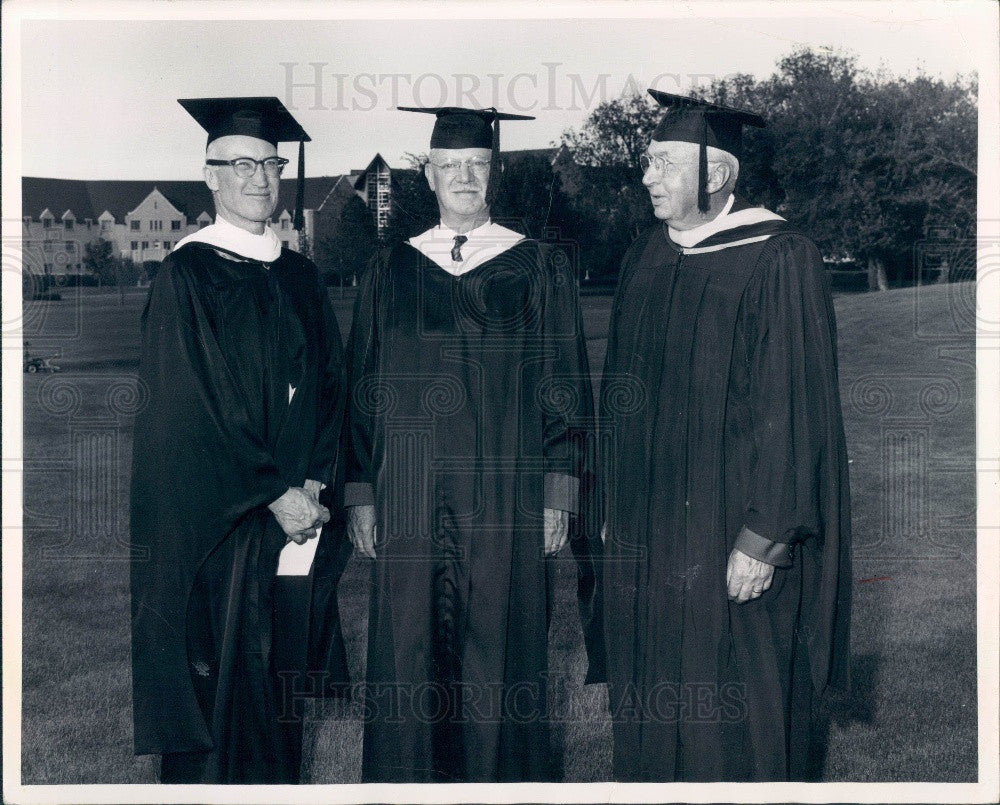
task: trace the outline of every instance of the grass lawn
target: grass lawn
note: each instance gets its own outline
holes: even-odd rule
[[[823,779],[833,781],[971,781],[976,779],[974,343],[970,309],[972,283],[839,297],[836,301],[840,333],[841,385],[851,460],[855,536],[853,646],[855,690],[851,696],[829,701],[821,708]],[[22,782],[26,783],[155,783],[155,761],[132,756],[129,668],[127,506],[135,362],[142,293],[130,292],[122,307],[117,293],[70,289],[59,303],[37,303],[27,311],[26,330],[33,354],[56,355],[62,374],[25,376],[25,498]],[[550,670],[559,683],[553,697],[566,718],[556,734],[563,748],[566,781],[605,780],[610,776],[611,744],[604,686],[581,687],[584,657],[573,597],[575,574],[570,557],[559,562],[558,597],[550,642]],[[306,729],[305,780],[317,783],[357,781],[360,767],[360,725],[355,707],[317,702]],[[369,565],[353,558],[341,583],[340,598],[353,677],[363,676]],[[589,295],[583,298],[591,366],[598,373],[603,362],[610,297]],[[349,325],[351,300],[331,294],[344,333]]]

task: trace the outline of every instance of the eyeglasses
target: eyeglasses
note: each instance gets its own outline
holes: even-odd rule
[[[456,174],[462,169],[463,165],[467,165],[471,171],[477,174],[485,174],[490,168],[490,160],[479,158],[474,158],[463,161],[451,160],[442,163],[429,160],[430,163],[447,174]]]
[[[242,157],[230,160],[207,159],[205,164],[213,166],[231,166],[239,178],[249,178],[256,174],[258,164],[262,166],[266,176],[273,178],[279,177],[289,160],[278,157],[271,157],[261,160],[257,160],[247,157]]]
[[[651,155],[647,153],[642,153],[639,158],[639,165],[644,174],[652,164],[657,172],[662,173],[666,171],[667,167],[676,164],[659,155]]]

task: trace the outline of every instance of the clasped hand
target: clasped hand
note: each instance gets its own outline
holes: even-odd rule
[[[280,497],[267,506],[274,515],[281,528],[290,539],[298,544],[302,544],[315,535],[315,530],[330,519],[329,510],[318,502],[318,493],[324,486],[317,481],[307,480],[304,487],[291,487]]]

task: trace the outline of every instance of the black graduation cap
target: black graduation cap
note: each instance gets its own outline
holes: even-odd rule
[[[220,137],[232,135],[243,135],[263,140],[275,146],[280,142],[299,142],[296,205],[293,226],[299,231],[303,231],[304,177],[304,142],[312,140],[277,97],[269,96],[255,97],[234,97],[179,99],[178,101],[208,133],[206,147]]]
[[[655,141],[682,141],[699,145],[699,211],[706,212],[709,207],[707,188],[707,145],[730,153],[738,159],[742,159],[742,127],[746,125],[762,128],[766,126],[766,122],[762,116],[752,112],[733,108],[699,99],[648,89],[649,94],[662,106],[669,109],[654,131],[651,139]]]
[[[403,111],[433,114],[437,117],[431,135],[430,149],[443,149],[486,148],[491,149],[491,171],[486,197],[488,203],[492,203],[496,193],[499,179],[499,121],[504,120],[535,120],[533,116],[520,115],[501,112],[494,108],[481,109],[477,110],[458,107],[409,107],[399,106],[399,110]]]

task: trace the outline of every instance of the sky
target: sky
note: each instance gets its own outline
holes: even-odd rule
[[[767,77],[779,59],[802,46],[854,53],[863,67],[903,76],[923,72],[948,79],[975,71],[984,60],[983,4],[831,3],[629,5],[642,19],[460,19],[457,7],[413,4],[382,19],[268,20],[187,20],[65,19],[69,13],[82,17],[91,3],[61,3],[47,19],[20,21],[22,175],[69,178],[198,179],[205,134],[175,101],[184,96],[277,95],[313,138],[306,150],[307,176],[333,175],[364,167],[377,151],[393,166],[404,166],[406,152],[425,152],[432,120],[392,110],[395,105],[475,105],[534,115],[536,120],[502,127],[504,149],[548,147],[568,127],[579,127],[597,103],[655,84],[661,90],[685,92],[695,85],[738,72]],[[386,6],[310,5],[306,13],[343,14],[387,14]],[[149,5],[94,6],[106,17],[147,10]],[[258,14],[291,15],[301,7],[256,5]],[[151,7],[162,15],[184,13],[184,5],[157,3]],[[510,15],[512,6],[472,6],[490,16]],[[199,7],[217,14],[235,13],[235,7],[212,2]],[[280,153],[294,160],[295,146],[286,143]],[[407,15],[439,14],[434,19],[403,19]],[[591,5],[585,13],[603,13]]]

